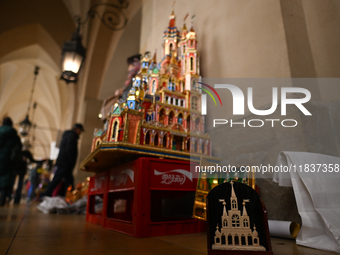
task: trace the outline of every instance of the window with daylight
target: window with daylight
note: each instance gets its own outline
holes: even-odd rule
[[[232,216],[232,227],[240,227],[240,225],[239,216],[235,214]]]

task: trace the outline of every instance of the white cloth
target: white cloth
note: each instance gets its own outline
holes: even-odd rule
[[[277,160],[277,166],[286,166],[292,170],[286,173],[279,172],[274,174],[273,181],[279,183],[280,186],[292,186],[294,191],[298,210],[302,220],[302,226],[296,240],[297,244],[314,248],[340,253],[340,173],[334,167],[340,166],[340,158],[326,155],[312,153],[298,152],[281,152]],[[316,166],[315,170],[319,169],[319,172],[311,173],[310,169]],[[309,168],[308,172],[302,170],[306,169]],[[333,168],[333,172],[329,171]],[[321,163],[321,170],[319,167]]]

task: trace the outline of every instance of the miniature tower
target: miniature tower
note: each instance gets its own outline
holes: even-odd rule
[[[149,68],[149,79],[148,86],[149,84],[148,94],[154,95],[158,89],[159,79],[159,68],[157,62],[157,51],[155,51],[154,55]]]
[[[177,52],[177,48],[178,42],[180,39],[180,33],[175,24],[176,17],[175,16],[174,11],[172,11],[172,13],[169,18],[169,25],[167,29],[167,30],[164,31],[163,39],[164,43],[163,50],[163,55],[172,55],[173,52]]]

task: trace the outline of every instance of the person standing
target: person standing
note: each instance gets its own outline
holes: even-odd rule
[[[73,126],[72,130],[68,130],[64,132],[60,144],[59,149],[59,153],[56,161],[55,168],[55,174],[52,180],[47,187],[46,191],[40,195],[41,197],[46,196],[51,196],[55,188],[63,181],[64,181],[63,187],[60,193],[61,196],[65,196],[67,187],[72,186],[72,190],[74,187],[74,178],[72,173],[75,165],[78,153],[78,145],[77,145],[79,137],[84,130],[83,125],[78,123]]]
[[[13,170],[15,162],[21,155],[22,144],[16,130],[13,128],[13,124],[12,120],[8,117],[4,118],[4,119],[0,128],[0,206],[4,205],[6,201],[6,197],[10,195],[12,191],[12,182]]]

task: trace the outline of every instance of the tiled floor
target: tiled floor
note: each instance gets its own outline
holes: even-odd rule
[[[0,207],[0,255],[14,255],[19,254],[28,255],[32,254],[37,255],[42,254],[46,255],[89,254],[133,254],[150,255],[154,254],[161,255],[195,255],[207,253],[205,233],[147,238],[134,238],[129,236],[105,229],[99,226],[87,223],[84,215],[69,215],[43,214],[36,207],[36,203],[29,206],[22,204],[18,206],[9,205],[11,206]],[[272,243],[274,254],[278,255],[282,254],[286,255],[297,254],[309,255],[313,254],[317,255],[336,254],[295,245],[295,241],[291,240],[272,238]]]

